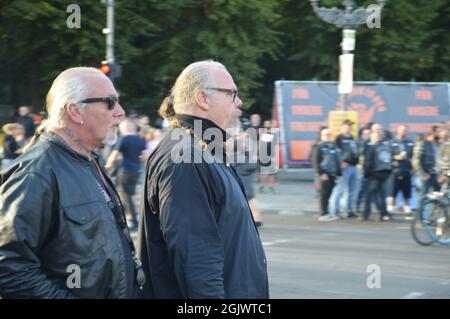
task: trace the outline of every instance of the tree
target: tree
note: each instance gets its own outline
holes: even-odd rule
[[[279,43],[277,33],[273,31],[271,26],[278,17],[274,10],[278,1],[238,0],[227,1],[221,0],[212,0],[208,1],[200,0],[169,0],[165,1],[152,1],[144,15],[158,26],[158,31],[146,37],[141,37],[134,45],[142,49],[142,55],[135,60],[124,65],[124,73],[134,75],[130,83],[127,78],[120,79],[119,83],[133,98],[133,104],[138,105],[146,104],[149,108],[157,109],[163,97],[167,95],[177,76],[184,67],[194,61],[206,59],[214,59],[225,64],[233,75],[239,88],[241,97],[249,104],[253,102],[251,98],[252,94],[259,86],[264,73],[259,62],[265,53],[273,56]]]
[[[291,80],[338,80],[338,58],[342,36],[341,29],[321,21],[314,13],[308,0],[296,0],[116,0],[115,50],[116,60],[123,68],[122,77],[115,81],[126,109],[134,109],[155,115],[163,97],[167,95],[177,76],[185,66],[196,60],[215,59],[225,64],[233,75],[248,112],[256,111],[269,116],[272,105],[274,81],[282,79]],[[82,0],[76,1],[81,9],[81,29],[69,29],[66,25],[68,0],[29,1],[25,0],[4,1],[0,5],[0,103],[18,104],[33,103],[35,110],[43,108],[45,95],[53,79],[61,70],[77,65],[98,66],[105,55],[105,38],[101,31],[106,26],[106,7],[98,1]],[[370,29],[363,25],[357,29],[354,80],[419,81],[450,81],[450,37],[448,30],[450,11],[446,0],[418,0],[413,3],[407,0],[390,0],[383,9],[380,29]],[[342,0],[322,0],[319,5],[327,7],[341,6]],[[355,1],[357,7],[367,7],[374,0]]]
[[[381,29],[370,29],[365,25],[361,25],[356,32],[355,68],[354,80],[419,81],[448,81],[450,74],[450,47],[448,29],[450,14],[447,0],[428,1],[418,0],[413,3],[407,0],[388,1],[382,12]],[[269,56],[263,63],[268,73],[264,83],[266,90],[273,87],[273,81],[281,79],[292,80],[338,80],[338,57],[341,52],[340,43],[342,39],[341,29],[320,20],[314,13],[308,1],[300,1],[282,0],[280,4],[280,19],[276,21],[276,30],[282,34],[280,53],[275,61]],[[340,7],[342,0],[322,0],[319,5],[326,7]],[[366,7],[375,1],[356,1],[356,7]],[[271,101],[271,96],[262,96],[267,101]]]
[[[1,40],[0,47],[0,71],[4,74],[8,74],[5,83],[0,84],[0,99],[11,104],[32,104],[36,110],[43,108],[45,95],[56,75],[66,68],[77,66],[90,66],[97,67],[105,56],[105,38],[101,31],[105,27],[106,15],[105,6],[98,2],[83,0],[77,2],[81,9],[81,28],[68,28],[66,21],[69,15],[66,11],[67,6],[73,2],[69,0],[59,1],[55,0],[49,1],[32,2],[25,0],[15,0],[2,10],[0,14],[0,36]],[[117,21],[123,21],[124,28],[120,28],[119,36],[117,42],[120,59],[125,62],[129,61],[141,53],[130,44],[137,37],[148,34],[155,28],[148,20],[141,16],[139,11],[135,11],[124,5],[117,10],[120,14]]]

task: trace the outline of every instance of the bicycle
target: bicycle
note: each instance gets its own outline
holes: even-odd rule
[[[416,215],[411,225],[411,232],[415,241],[424,246],[429,246],[435,243],[443,245],[450,245],[450,220],[448,217],[448,211],[450,207],[450,189],[448,188],[450,177],[450,172],[446,172],[445,176],[446,178],[440,192],[433,192],[426,195],[424,199],[423,209],[417,211]]]

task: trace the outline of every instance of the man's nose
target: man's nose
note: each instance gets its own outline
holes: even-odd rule
[[[126,114],[124,110],[119,102],[117,102],[115,107],[114,110],[114,115],[115,117],[119,117],[121,118],[125,117],[125,113]]]
[[[237,108],[241,108],[243,103],[239,96],[236,96],[236,100],[237,102],[236,106]]]

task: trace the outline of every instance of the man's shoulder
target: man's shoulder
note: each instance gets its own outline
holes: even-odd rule
[[[39,177],[39,178],[49,182],[51,174],[51,171],[54,166],[49,158],[52,158],[51,151],[51,145],[37,142],[39,143],[34,145],[26,152],[13,161],[8,167],[0,172],[1,180],[2,184],[12,178],[21,178],[21,176],[26,176],[31,174]]]
[[[318,148],[329,148],[335,145],[335,144],[330,143],[328,142],[320,141],[317,145]]]
[[[159,152],[171,152],[182,149],[185,150],[190,150],[194,152],[202,152],[206,144],[202,143],[201,139],[196,137],[189,132],[185,130],[180,128],[181,129],[176,129],[167,133],[165,137],[161,141],[158,145],[159,147]]]
[[[50,143],[46,141],[39,141],[33,145],[24,153],[19,157],[18,156],[18,161],[25,163],[31,163],[34,165],[43,165],[50,156],[50,159],[55,151],[55,146]]]
[[[214,157],[207,151],[205,151],[206,145],[201,140],[190,135],[184,135],[181,139],[179,135],[175,135],[171,137],[169,133],[158,145],[149,158],[149,166],[151,170],[151,173],[160,173],[165,170],[188,171],[213,171],[217,169],[215,165],[210,165],[216,162]]]
[[[118,144],[122,144],[126,143],[133,144],[140,143],[143,141],[145,141],[140,135],[136,134],[131,134],[129,135],[125,135],[120,138]]]
[[[351,135],[345,135],[341,133],[342,134],[338,134],[336,137],[336,140],[354,140],[353,136]]]

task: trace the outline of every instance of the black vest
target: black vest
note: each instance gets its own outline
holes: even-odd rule
[[[326,142],[322,142],[318,145],[321,154],[320,169],[328,175],[332,176],[336,176],[338,174],[340,162],[339,156],[339,152],[338,148],[334,145],[330,143]]]
[[[375,146],[375,152],[374,171],[377,172],[384,171],[388,171],[392,170],[392,152],[390,144],[388,141],[381,141],[380,143]]]
[[[435,168],[436,164],[435,157],[435,148],[434,144],[428,141],[424,141],[422,147],[423,147],[421,157],[421,162],[423,170],[429,174],[431,173],[435,173]]]

